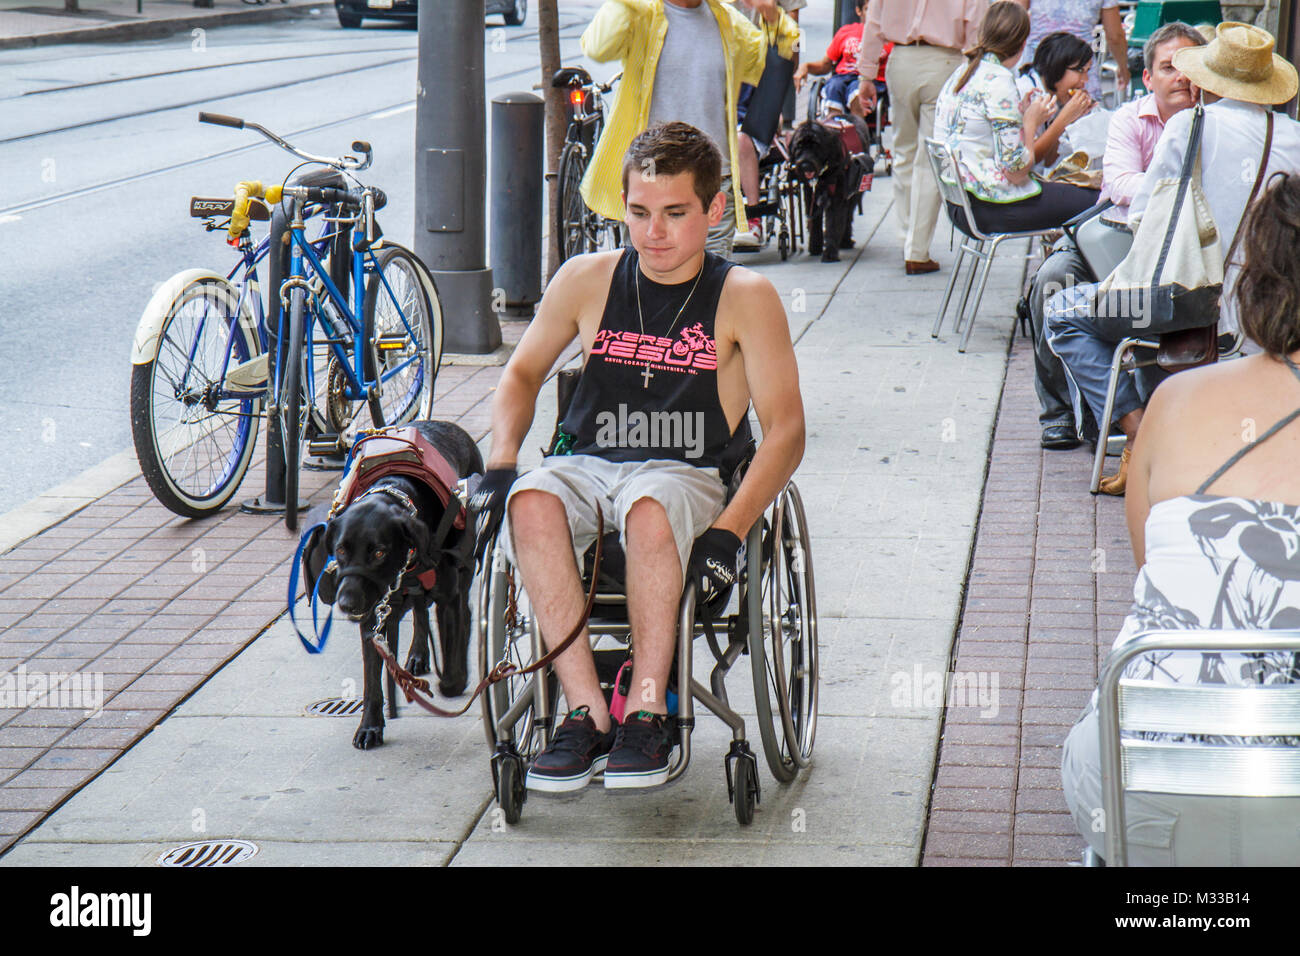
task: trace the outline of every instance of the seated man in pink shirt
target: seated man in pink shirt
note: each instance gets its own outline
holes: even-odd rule
[[[1102,214],[1107,219],[1126,224],[1128,206],[1139,187],[1165,124],[1172,115],[1193,105],[1197,92],[1171,62],[1175,53],[1184,47],[1206,43],[1200,32],[1183,22],[1172,22],[1157,28],[1144,46],[1143,83],[1150,92],[1122,106],[1111,119],[1103,162],[1103,185],[1100,201],[1111,200],[1116,206]],[[1026,296],[1034,330],[1036,379],[1035,384],[1040,403],[1041,447],[1065,450],[1080,445],[1064,367],[1047,343],[1044,328],[1044,302],[1059,289],[1104,278],[1092,276],[1068,238],[1061,241],[1039,269]]]

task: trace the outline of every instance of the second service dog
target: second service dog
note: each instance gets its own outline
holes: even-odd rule
[[[319,597],[361,625],[364,678],[363,714],[352,744],[359,749],[370,749],[383,744],[384,717],[381,658],[371,642],[377,607],[414,549],[416,566],[403,577],[401,589],[390,598],[391,611],[384,628],[389,648],[397,656],[398,624],[408,611],[414,614],[414,637],[405,667],[415,676],[429,673],[432,647],[429,608],[435,606],[441,657],[440,694],[451,698],[464,692],[468,678],[468,648],[471,627],[470,592],[473,575],[474,527],[466,515],[463,528],[448,527],[442,541],[435,540],[447,508],[427,482],[406,474],[387,474],[372,483],[341,512],[329,521],[323,533],[305,549],[303,562],[309,589],[320,575]],[[485,465],[471,436],[457,425],[438,421],[419,421],[411,424],[463,480],[482,473]],[[337,568],[323,571],[332,555]],[[436,576],[430,588],[423,583]]]

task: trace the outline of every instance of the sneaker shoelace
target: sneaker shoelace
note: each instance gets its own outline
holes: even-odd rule
[[[659,719],[642,720],[638,719],[629,719],[619,726],[614,748],[629,747],[649,756],[653,755],[666,738]]]
[[[581,716],[575,717],[580,711],[575,711],[566,718],[554,734],[549,751],[565,751],[584,754],[590,749],[593,731],[581,717],[587,715],[584,709]]]

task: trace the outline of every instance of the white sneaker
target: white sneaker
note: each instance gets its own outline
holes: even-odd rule
[[[747,230],[736,232],[732,247],[736,249],[757,250],[762,246],[762,229],[761,220],[755,219],[749,221]]]

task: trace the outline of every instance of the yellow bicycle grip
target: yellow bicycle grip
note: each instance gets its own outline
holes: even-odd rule
[[[234,189],[234,204],[228,229],[228,235],[233,240],[238,239],[248,228],[250,224],[249,212],[250,198],[260,198],[264,192],[260,181],[241,181]]]

